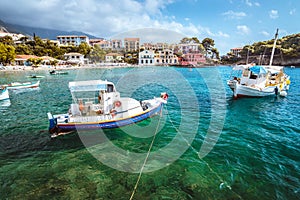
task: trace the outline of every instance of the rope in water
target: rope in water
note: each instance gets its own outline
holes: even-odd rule
[[[208,168],[219,180],[221,182],[219,188],[221,189],[223,186],[224,185],[231,191],[240,199],[243,199],[239,194],[235,192],[227,182],[223,180],[219,174],[212,169],[208,163],[201,158],[198,152],[186,139],[181,133],[181,132],[175,125],[171,119],[168,113],[169,112],[166,112],[169,119],[173,127],[180,135],[190,148],[196,153],[198,157]],[[157,127],[156,128],[155,133],[154,135],[148,151],[143,164],[139,173],[139,175],[130,198],[130,200],[132,200],[134,196],[138,186],[143,171],[150,154],[150,152],[154,143],[160,122],[161,118],[162,110],[161,111],[160,116]]]
[[[134,196],[138,186],[141,176],[145,166],[150,154],[150,152],[154,143],[156,137],[156,133],[157,134],[160,123],[160,121],[162,117],[162,110],[164,109],[161,109],[159,116],[160,116],[157,125],[152,141],[150,145],[146,156],[143,164],[140,170],[138,178],[133,190],[132,194],[131,195],[130,200],[132,200]]]
[[[231,191],[240,199],[243,199],[239,194],[232,190],[231,186],[225,181],[221,178],[219,174],[212,169],[208,163],[201,158],[198,152],[186,139],[181,133],[179,129],[176,127],[168,113],[167,111],[167,115],[169,119],[169,120],[174,128],[180,135],[187,144],[197,155],[200,160],[205,163],[205,164],[212,173],[215,174],[215,175],[219,180],[221,182],[219,188],[221,189],[224,185]]]

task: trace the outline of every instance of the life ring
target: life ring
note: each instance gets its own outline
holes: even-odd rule
[[[111,116],[114,117],[116,116],[117,112],[116,110],[112,109],[110,112]]]
[[[120,101],[115,101],[114,103],[114,107],[120,107],[122,105]]]

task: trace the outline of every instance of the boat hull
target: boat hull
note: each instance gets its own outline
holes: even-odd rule
[[[157,115],[161,112],[163,103],[160,103],[159,105],[143,112],[137,115],[125,118],[118,119],[114,120],[114,119],[95,122],[78,123],[74,122],[70,123],[63,122],[65,123],[57,123],[57,119],[53,117],[51,113],[48,113],[49,122],[50,124],[49,128],[49,132],[53,134],[52,137],[55,137],[66,132],[68,132],[78,130],[88,130],[107,129],[111,129],[129,125],[132,124],[142,121],[155,115]],[[65,114],[65,118],[67,119],[69,114]]]
[[[39,87],[40,81],[38,81],[36,82],[20,83],[18,83],[7,85],[7,89],[12,90],[22,89],[29,88],[35,88]]]
[[[5,100],[9,99],[9,93],[7,88],[4,88],[0,93],[0,100]]]
[[[280,86],[280,84],[271,86],[269,86],[262,88],[254,87],[240,84],[236,81],[229,80],[227,84],[233,92],[233,95],[235,98],[240,97],[264,97],[268,96],[277,95],[286,90],[288,90],[288,85],[286,85]]]

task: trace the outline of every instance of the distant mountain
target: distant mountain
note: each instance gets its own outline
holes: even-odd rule
[[[9,32],[12,33],[19,33],[30,36],[33,36],[33,34],[43,39],[56,39],[56,36],[61,35],[85,35],[92,39],[96,38],[100,38],[83,32],[75,31],[66,31],[51,29],[44,28],[32,27],[22,25],[12,24],[6,23],[0,20],[0,30],[2,26],[3,27]]]

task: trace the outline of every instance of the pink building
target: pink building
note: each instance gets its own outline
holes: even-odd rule
[[[196,65],[201,63],[205,63],[206,61],[205,56],[203,54],[199,53],[187,53],[182,56],[181,65],[185,66],[188,65]]]

